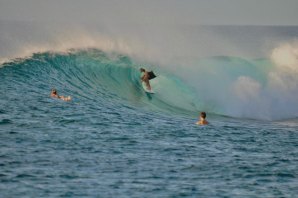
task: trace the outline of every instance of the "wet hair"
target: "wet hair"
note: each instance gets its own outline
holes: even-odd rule
[[[140,68],[141,73],[142,72],[143,72],[147,71],[143,68]]]
[[[56,89],[52,89],[52,93],[55,94],[57,94],[57,90]]]
[[[200,113],[201,117],[205,119],[206,117],[206,113],[204,112],[202,112]]]

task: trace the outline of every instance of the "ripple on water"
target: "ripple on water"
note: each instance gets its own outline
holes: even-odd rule
[[[0,121],[0,125],[12,124],[13,123],[12,120],[8,119],[3,119]]]

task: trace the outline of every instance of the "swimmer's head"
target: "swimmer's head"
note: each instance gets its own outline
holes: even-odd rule
[[[205,112],[201,112],[200,115],[201,117],[205,119],[206,117],[206,113]]]
[[[57,90],[55,89],[53,89],[51,90],[52,94],[56,94],[55,95],[57,94]]]

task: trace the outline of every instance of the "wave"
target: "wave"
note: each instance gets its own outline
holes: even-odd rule
[[[214,114],[242,118],[263,119],[270,120],[294,118],[298,117],[298,91],[298,80],[296,80],[297,70],[295,59],[286,58],[289,63],[284,61],[285,51],[295,57],[297,52],[292,50],[291,46],[282,46],[273,51],[271,59],[254,59],[248,60],[239,57],[217,56],[197,60],[192,66],[166,67],[143,65],[129,56],[113,52],[107,53],[98,49],[70,50],[66,53],[45,52],[33,54],[30,58],[18,59],[3,64],[4,68],[10,68],[19,74],[15,79],[16,84],[25,87],[39,88],[43,92],[48,91],[54,87],[68,93],[74,97],[76,101],[85,101],[89,100],[102,105],[112,105],[118,103],[128,104],[137,108],[141,107],[156,111],[184,114],[194,116],[200,111],[205,111]],[[150,82],[156,94],[147,96],[140,83],[139,67],[145,67],[155,70],[158,77]]]
[[[97,49],[90,49],[86,50],[71,50],[67,53],[56,53],[50,52],[33,54],[33,57],[13,61],[3,64],[4,68],[10,68],[20,74],[14,79],[24,87],[30,86],[32,89],[41,88],[40,92],[48,91],[52,88],[56,88],[73,96],[76,101],[80,101],[86,99],[94,101],[98,103],[108,105],[114,103],[132,104],[138,107],[144,107],[155,111],[172,112],[187,114],[197,114],[197,109],[194,102],[195,98],[194,92],[184,83],[179,78],[162,71],[162,70],[155,68],[157,72],[158,77],[152,80],[151,83],[156,93],[151,95],[145,93],[140,82],[140,74],[139,69],[141,65],[135,62],[127,56],[116,53],[106,53]]]

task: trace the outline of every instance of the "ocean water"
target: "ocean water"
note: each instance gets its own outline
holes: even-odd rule
[[[86,49],[82,50],[71,50],[66,53],[52,52],[35,53],[30,57],[15,59],[2,64],[0,70],[0,187],[1,197],[297,197],[298,191],[298,122],[294,114],[290,112],[281,119],[264,119],[255,111],[256,119],[247,118],[245,114],[230,112],[218,107],[219,103],[214,104],[200,98],[209,94],[194,94],[197,90],[185,80],[165,69],[153,67],[159,77],[151,82],[157,94],[149,95],[144,92],[139,81],[140,74],[138,70],[140,65],[130,57],[116,53],[106,53],[98,49]],[[249,76],[257,80],[264,86],[268,83],[264,76],[273,66],[269,64],[269,60],[256,60],[244,61],[244,59],[232,57],[214,57],[199,61],[198,65],[209,65],[217,70],[219,75],[208,77],[215,79],[228,73],[229,79],[236,79],[240,76]],[[195,125],[199,111],[208,107],[207,114],[210,125],[206,126]],[[59,95],[72,96],[73,100],[66,102],[49,97],[51,88],[57,88]],[[243,77],[239,82],[247,82],[246,87],[254,83]],[[204,73],[200,76],[205,82],[209,79]],[[245,112],[245,105],[236,107]],[[241,69],[230,69],[234,66],[238,65]],[[232,80],[225,80],[225,86]]]
[[[92,23],[73,26],[66,24],[54,25],[47,22],[0,21],[0,197],[297,197],[298,191],[298,59],[297,26],[160,26],[123,25],[116,28]],[[140,66],[154,71],[158,76],[150,82],[156,94],[146,94],[140,83]],[[67,102],[51,98],[49,91],[55,87],[60,95],[73,97],[72,101]],[[208,126],[196,126],[196,122],[200,111],[207,111]]]

